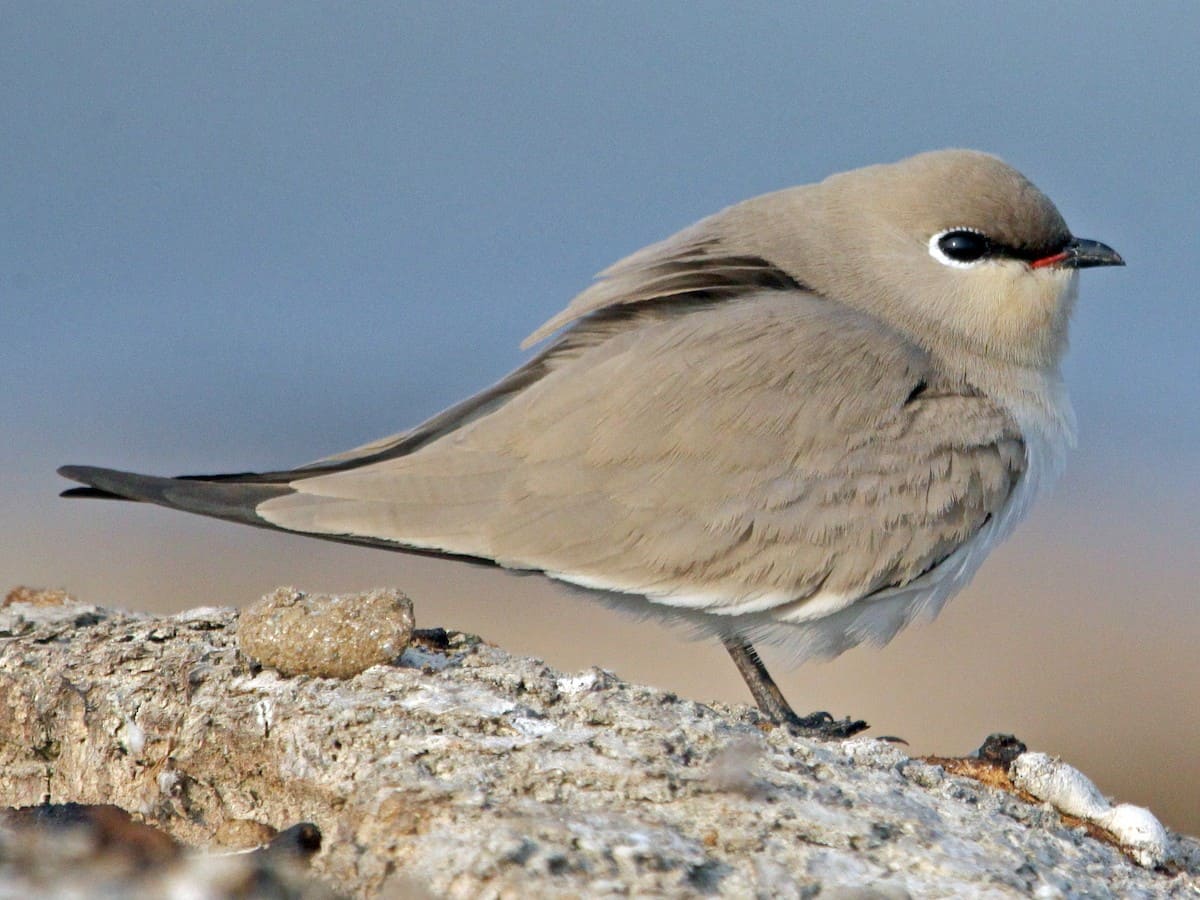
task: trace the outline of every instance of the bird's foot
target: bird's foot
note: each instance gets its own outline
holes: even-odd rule
[[[832,740],[848,738],[868,728],[866,721],[846,719],[836,720],[827,712],[822,711],[801,717],[795,713],[766,669],[754,648],[746,639],[736,635],[724,637],[723,643],[751,692],[762,715],[775,724],[785,728],[795,736]]]
[[[830,713],[823,711],[816,712],[803,717],[796,714],[789,709],[778,723],[797,736],[830,740],[849,738],[869,728],[869,724],[862,720],[842,719],[834,719]]]

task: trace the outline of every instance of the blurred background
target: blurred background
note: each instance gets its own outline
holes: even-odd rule
[[[84,601],[148,611],[249,603],[281,583],[332,592],[395,585],[415,597],[419,625],[461,628],[569,671],[595,665],[702,700],[749,701],[724,651],[562,594],[542,580],[279,535],[135,505],[59,501],[57,464],[91,463],[165,474],[289,467],[410,426],[519,364],[518,342],[618,257],[744,197],[931,148],[960,145],[993,151],[1020,168],[1057,202],[1076,234],[1110,243],[1129,260],[1127,269],[1085,272],[1066,371],[1079,413],[1081,441],[1064,481],[935,624],[908,630],[883,651],[862,647],[833,662],[790,670],[767,654],[795,707],[858,716],[925,753],[964,754],[1000,730],[1078,765],[1120,800],[1149,806],[1173,827],[1200,833],[1200,426],[1199,225],[1200,5],[1083,3],[927,4],[562,4],[35,3],[0,5],[0,585],[63,586]]]

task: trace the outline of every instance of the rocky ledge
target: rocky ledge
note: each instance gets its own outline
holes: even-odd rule
[[[85,896],[157,896],[188,888],[196,896],[283,896],[504,897],[630,896],[847,897],[1194,897],[1200,894],[1200,842],[1164,831],[1145,810],[1109,805],[1076,770],[1008,741],[991,741],[980,756],[964,759],[911,759],[901,744],[862,737],[838,743],[811,742],[770,726],[753,709],[696,703],[595,669],[567,675],[464,634],[411,629],[411,614],[395,591],[362,595],[362,611],[395,621],[364,629],[353,598],[320,599],[281,589],[245,618],[246,646],[239,644],[239,612],[211,607],[159,618],[100,609],[52,593],[15,592],[0,613],[0,806],[26,809],[0,816],[0,895]],[[170,850],[142,859],[134,826],[162,833]],[[82,830],[29,829],[66,808]],[[270,851],[302,834],[305,852]],[[265,862],[281,855],[291,868],[277,878]],[[111,856],[133,852],[138,865],[113,866]],[[232,875],[230,859],[252,860]]]

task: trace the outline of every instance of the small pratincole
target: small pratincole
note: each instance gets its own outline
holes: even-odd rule
[[[139,500],[243,523],[396,550],[486,561],[508,568],[540,572],[619,604],[662,613],[723,640],[763,713],[798,730],[828,735],[854,734],[865,723],[794,714],[752,648],[760,640],[784,644],[795,660],[832,656],[864,641],[884,643],[915,618],[936,615],[1060,470],[1073,436],[1073,416],[1059,374],[1080,268],[1124,264],[1111,247],[1073,236],[1055,206],[1027,179],[994,156],[949,149],[845,173],[738,203],[616,263],[526,341],[550,340],[541,352],[500,382],[406,432],[289,471],[167,478],[69,465],[60,474],[89,486],[65,494]]]

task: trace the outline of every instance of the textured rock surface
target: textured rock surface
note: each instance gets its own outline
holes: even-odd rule
[[[593,670],[568,676],[460,634],[425,634],[396,664],[375,666],[346,681],[251,671],[238,656],[233,610],[199,609],[171,618],[136,617],[85,606],[35,607],[18,603],[0,611],[0,806],[56,802],[111,803],[136,813],[189,845],[219,845],[232,835],[314,821],[325,836],[311,869],[328,885],[347,894],[409,896],[417,884],[436,896],[887,896],[1196,896],[1200,891],[1200,845],[1172,834],[1170,864],[1160,871],[1139,867],[1118,849],[1042,806],[907,755],[897,745],[866,739],[819,745],[764,726],[752,710],[700,705]]]

